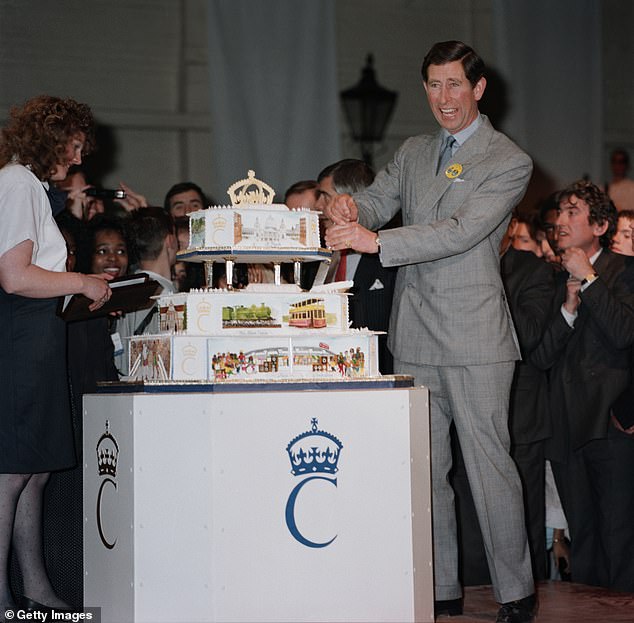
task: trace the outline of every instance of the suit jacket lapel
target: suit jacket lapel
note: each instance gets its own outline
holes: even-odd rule
[[[462,166],[463,172],[468,174],[469,169],[477,164],[486,154],[487,147],[490,142],[493,129],[486,116],[483,116],[480,127],[456,152],[448,164],[458,163]],[[423,201],[428,205],[435,205],[441,198],[454,181],[446,176],[444,171],[439,171],[438,176],[435,173],[443,137],[443,132],[439,131],[435,141],[431,145],[432,155],[421,154],[422,157],[426,157],[431,161],[430,182]]]
[[[604,248],[595,262],[594,267],[595,271],[607,281],[611,280],[617,265],[613,261],[613,252],[608,249]]]
[[[426,173],[420,181],[422,189],[422,205],[433,206],[438,201],[449,185],[449,180],[442,173],[436,176],[436,171],[443,134],[439,131],[434,142],[430,144],[426,151],[421,152],[418,157],[422,164],[417,169]]]

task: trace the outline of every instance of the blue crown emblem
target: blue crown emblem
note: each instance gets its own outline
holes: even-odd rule
[[[294,438],[288,445],[286,449],[290,460],[293,475],[297,476],[312,473],[328,473],[333,474],[338,471],[337,465],[343,444],[333,435],[317,429],[318,418],[311,418],[311,430],[303,433]]]

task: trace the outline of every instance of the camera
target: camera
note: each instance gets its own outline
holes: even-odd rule
[[[114,189],[96,188],[92,187],[85,190],[85,194],[88,196],[93,197],[104,199],[124,199],[126,195],[125,191],[120,189]]]

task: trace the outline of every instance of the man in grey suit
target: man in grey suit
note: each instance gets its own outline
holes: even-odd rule
[[[429,387],[431,400],[432,468],[436,614],[456,615],[462,613],[461,588],[458,578],[456,526],[453,492],[447,478],[452,463],[449,429],[453,420],[457,430],[484,540],[496,600],[502,604],[496,621],[520,623],[533,620],[536,600],[524,522],[520,479],[509,453],[508,405],[515,360],[520,357],[500,274],[499,245],[513,209],[524,195],[532,170],[531,159],[503,134],[496,132],[477,106],[485,90],[484,63],[470,47],[456,40],[434,44],[423,61],[422,74],[429,105],[441,128],[436,134],[411,137],[397,151],[391,163],[377,175],[374,183],[363,192],[337,199],[326,214],[335,224],[327,231],[326,242],[333,249],[351,248],[364,253],[378,253],[383,266],[398,266],[388,342],[396,372],[413,375],[417,383]],[[375,232],[401,210],[403,227]]]

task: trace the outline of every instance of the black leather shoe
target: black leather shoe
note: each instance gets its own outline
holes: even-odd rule
[[[45,605],[38,602],[26,596],[23,596],[20,601],[22,609],[28,612],[35,612],[50,613],[54,611],[62,613],[71,613],[75,611],[73,609],[65,608],[59,608]]]
[[[461,598],[450,600],[435,600],[434,605],[435,617],[444,616],[458,616],[463,614],[463,603]]]
[[[496,623],[529,623],[533,621],[535,615],[537,603],[535,593],[529,596],[515,601],[502,604],[497,616]]]

